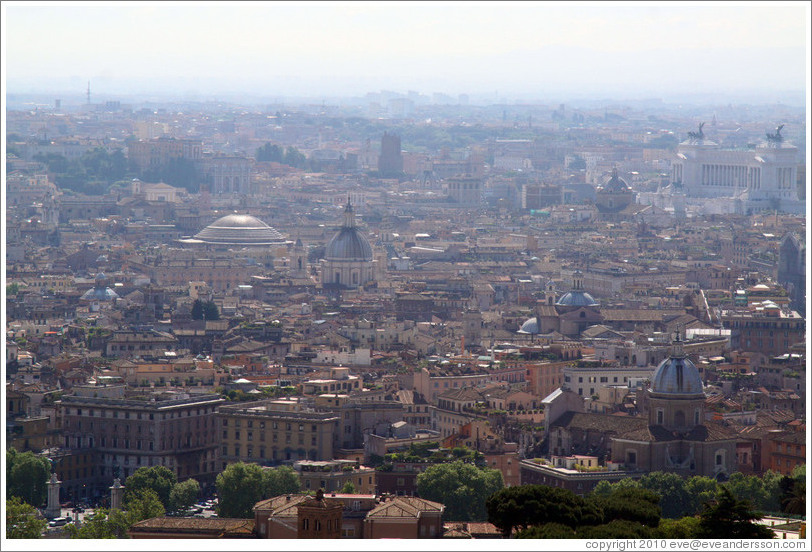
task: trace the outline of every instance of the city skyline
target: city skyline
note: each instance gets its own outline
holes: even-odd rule
[[[231,3],[165,4],[142,2],[121,4],[31,3],[4,3],[4,80],[7,94],[83,91],[89,80],[96,94],[159,94],[194,99],[216,96],[313,97],[357,96],[379,89],[537,100],[571,97],[675,98],[692,94],[803,103],[808,80],[809,6],[800,2],[691,5],[668,3],[503,3],[481,2],[465,5],[443,2],[330,3],[316,2]]]

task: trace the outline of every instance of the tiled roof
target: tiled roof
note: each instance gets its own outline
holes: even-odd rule
[[[249,536],[253,535],[254,527],[254,520],[248,519],[168,517],[157,517],[138,522],[129,529],[134,533],[150,533],[154,532],[169,533],[209,534],[213,536],[224,537]]]
[[[395,500],[405,502],[422,511],[444,511],[444,505],[440,503],[435,502],[416,497],[407,497],[399,497]]]
[[[604,432],[612,432],[618,434],[626,433],[634,429],[640,429],[646,427],[648,423],[645,418],[618,417],[607,414],[581,413],[572,411],[568,411],[561,416],[551,424],[551,427],[564,427],[568,429],[573,429],[590,430]]]
[[[397,518],[410,517],[415,518],[419,517],[420,510],[411,505],[405,503],[395,499],[394,501],[382,503],[367,514],[366,519],[389,518],[395,517]]]

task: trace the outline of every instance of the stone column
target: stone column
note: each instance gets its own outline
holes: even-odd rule
[[[119,477],[114,480],[113,486],[110,487],[111,493],[111,503],[110,510],[121,509],[122,500],[124,491],[124,486],[121,485]]]
[[[61,506],[59,500],[59,494],[61,482],[57,478],[56,474],[52,472],[50,480],[47,483],[47,507],[44,515],[48,518],[53,518],[60,517],[61,513]]]

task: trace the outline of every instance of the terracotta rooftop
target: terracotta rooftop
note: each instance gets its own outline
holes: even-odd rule
[[[177,517],[156,517],[138,522],[129,529],[130,534],[152,533],[174,534],[178,533],[199,535],[203,534],[215,538],[229,538],[254,537],[254,521],[249,519],[209,518]]]

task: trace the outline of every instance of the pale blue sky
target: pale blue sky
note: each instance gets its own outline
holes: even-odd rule
[[[384,2],[112,3],[3,3],[4,66],[8,92],[58,89],[92,81],[95,90],[110,92],[195,91],[224,92],[242,90],[253,94],[320,95],[360,94],[380,89],[478,93],[497,90],[503,94],[531,95],[559,91],[662,93],[678,91],[803,90],[807,82],[810,12],[808,2],[732,3],[612,3],[470,2]]]

